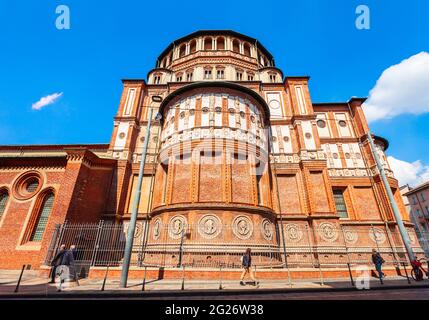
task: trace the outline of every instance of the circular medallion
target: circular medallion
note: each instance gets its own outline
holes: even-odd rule
[[[320,235],[323,240],[331,242],[337,240],[338,236],[338,232],[335,227],[332,223],[323,223],[319,225]]]
[[[271,109],[279,109],[280,107],[280,102],[277,100],[271,100],[269,104]]]
[[[187,226],[187,221],[185,217],[180,215],[178,215],[170,219],[169,226],[168,226],[170,238],[174,239],[178,239],[182,237],[184,231],[186,230]]]
[[[286,231],[285,229],[288,239],[292,242],[300,242],[303,236],[303,232],[298,225],[294,224],[288,224],[286,227]]]
[[[261,225],[261,229],[263,237],[267,240],[271,241],[273,239],[274,229],[273,224],[268,219],[264,219]]]
[[[212,239],[218,236],[221,231],[222,225],[221,226],[221,221],[218,216],[212,215],[205,215],[199,220],[198,227],[198,231],[201,236],[206,239]]]
[[[244,239],[242,240],[248,239],[252,236],[253,232],[253,224],[251,220],[248,217],[244,216],[239,216],[234,219],[233,224],[233,234],[240,239]]]
[[[369,231],[369,236],[374,243],[379,244],[383,244],[386,240],[386,236],[383,230],[379,228],[371,228]]]
[[[347,243],[352,244],[356,243],[358,239],[358,234],[355,232],[351,230],[345,230],[344,233],[344,238]]]
[[[154,224],[153,229],[153,238],[154,240],[158,240],[160,238],[162,226],[162,223],[160,219],[157,219]]]

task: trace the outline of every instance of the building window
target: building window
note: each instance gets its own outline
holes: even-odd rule
[[[154,84],[160,84],[161,79],[162,78],[158,75],[154,77]]]
[[[237,72],[236,75],[236,80],[238,81],[242,81],[243,77],[243,73],[241,72]]]
[[[248,74],[247,77],[248,81],[254,81],[254,75],[252,74]]]
[[[191,40],[190,47],[190,52],[192,53],[196,52],[196,42],[194,39],[192,42]]]
[[[212,71],[208,69],[206,69],[204,73],[204,79],[212,79]]]
[[[190,72],[188,73],[187,74],[187,82],[189,82],[193,81],[193,74],[194,73]]]
[[[322,129],[326,127],[326,123],[325,121],[320,119],[320,120],[317,121],[317,126]]]
[[[30,238],[30,241],[39,242],[42,240],[43,236],[49,217],[50,213],[51,213],[54,201],[54,193],[50,192],[44,196],[42,203],[39,210],[38,209],[37,218],[33,231]]]
[[[6,209],[7,201],[8,203],[9,196],[8,192],[6,190],[2,190],[1,192],[0,190],[0,219],[1,219]]]
[[[225,70],[217,70],[217,79],[224,79],[225,76],[223,75],[225,74],[224,71]]]
[[[251,49],[249,44],[245,43],[243,48],[244,50],[244,55],[249,56],[250,58],[251,54]]]
[[[277,78],[276,74],[270,74],[269,79],[270,77],[270,82],[273,83],[277,82]]]
[[[339,189],[335,189],[337,190],[333,190],[334,197],[337,213],[340,217],[341,218],[349,218],[346,205],[344,198],[344,191]]]
[[[239,53],[240,51],[239,46],[239,42],[237,40],[233,40],[232,45],[233,51]]]
[[[182,82],[182,75],[178,75],[176,78],[176,82]]]
[[[421,193],[420,194],[421,201],[425,201],[424,195],[425,194]]]
[[[180,47],[179,52],[179,58],[183,57],[184,55],[185,57],[186,51],[186,45],[184,44]]]
[[[204,41],[204,50],[212,50],[212,43],[213,41],[211,37],[207,37],[209,38],[205,38]]]
[[[422,218],[421,213],[419,209],[416,209],[416,213],[417,217],[421,218],[421,216]]]
[[[416,205],[417,203],[417,199],[415,195],[413,197],[413,204]]]
[[[221,37],[217,38],[217,50],[225,50],[225,39],[226,38]]]

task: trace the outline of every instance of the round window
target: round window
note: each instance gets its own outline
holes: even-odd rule
[[[203,113],[208,113],[209,109],[208,107],[203,107],[202,109]]]
[[[182,119],[185,118],[185,113],[183,110],[180,114],[180,118]]]
[[[216,107],[215,110],[216,113],[220,114],[222,112],[222,108],[220,107]]]
[[[119,134],[119,138],[122,139],[124,139],[126,135],[123,131],[122,133]]]
[[[253,114],[250,118],[252,123],[255,123],[256,121],[255,115],[254,117]]]
[[[13,186],[13,193],[15,197],[20,200],[27,200],[33,197],[39,192],[41,188],[43,183],[41,175],[36,171],[30,171],[19,176]]]
[[[195,113],[195,109],[190,109],[189,112],[189,113],[192,117]]]
[[[346,159],[350,159],[351,157],[350,153],[345,153],[345,157]]]
[[[318,120],[317,122],[317,126],[320,128],[325,128],[326,126],[326,122],[323,120]]]
[[[334,159],[338,159],[339,157],[340,156],[336,153],[333,153],[333,157]]]
[[[338,122],[340,127],[346,127],[347,125],[346,121],[345,120],[341,120]]]
[[[312,136],[310,133],[306,133],[305,136],[308,140],[309,139],[313,137]]]
[[[230,107],[229,112],[232,116],[233,115],[235,114],[235,109],[231,108]]]
[[[284,142],[289,142],[290,140],[290,138],[286,136],[283,138]]]
[[[245,118],[245,112],[244,111],[240,111],[240,116],[241,118]]]

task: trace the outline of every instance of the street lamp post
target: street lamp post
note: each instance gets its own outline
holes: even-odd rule
[[[124,254],[124,260],[122,268],[121,275],[120,287],[125,289],[127,285],[128,275],[132,253],[135,232],[138,213],[138,209],[140,201],[142,185],[144,170],[149,142],[152,123],[153,108],[149,106],[148,122],[142,154],[138,179],[137,188],[132,208],[132,211],[128,231],[125,251]],[[157,121],[161,119],[161,115],[158,114],[155,120]]]
[[[372,135],[369,131],[368,133],[368,140],[370,144],[370,147],[382,180],[382,182],[386,190],[392,210],[402,238],[404,244],[410,261],[414,260],[415,256],[411,246],[410,238],[406,230],[400,213],[389,184],[386,176],[384,167],[381,162],[376,150]]]

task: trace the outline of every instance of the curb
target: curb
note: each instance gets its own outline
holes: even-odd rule
[[[159,297],[161,298],[172,297],[213,296],[226,296],[249,295],[272,294],[276,294],[309,293],[314,292],[323,293],[336,292],[367,291],[380,290],[378,291],[389,290],[394,290],[415,289],[420,288],[425,289],[429,288],[429,284],[425,285],[407,285],[377,286],[367,290],[359,290],[354,287],[332,288],[299,288],[289,289],[285,288],[273,289],[252,289],[242,290],[238,289],[224,290],[200,290],[178,291],[180,290],[168,291],[145,292],[137,291],[117,291],[113,290],[102,292],[98,291],[90,293],[64,292],[54,292],[46,294],[27,294],[23,293],[0,295],[0,300],[19,299],[74,299],[97,298],[101,299],[108,298],[124,298],[128,297],[133,298],[150,298]]]

